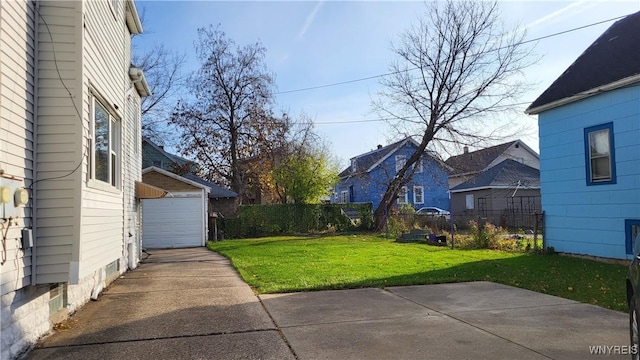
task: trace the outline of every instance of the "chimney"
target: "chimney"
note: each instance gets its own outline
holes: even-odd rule
[[[470,151],[469,150],[468,146],[464,146],[463,150],[465,155],[466,154]]]
[[[383,146],[379,144],[377,145],[377,149],[381,149]]]

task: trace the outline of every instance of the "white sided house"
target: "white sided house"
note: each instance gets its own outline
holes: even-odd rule
[[[141,183],[140,100],[151,93],[141,71],[131,66],[131,36],[143,31],[133,0],[90,1],[48,1],[0,1],[0,167],[1,297],[0,359],[16,359],[59,321],[97,295],[120,274],[138,263],[140,247],[139,202],[136,198],[136,189],[145,190]]]

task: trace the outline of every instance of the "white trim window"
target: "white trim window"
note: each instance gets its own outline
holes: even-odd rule
[[[91,177],[92,179],[104,182],[114,187],[119,188],[120,170],[120,141],[121,123],[95,96],[93,99],[93,133],[92,156]]]
[[[416,204],[424,204],[424,190],[423,186],[414,186],[413,189],[413,203]]]
[[[340,196],[340,203],[344,203],[345,204],[349,202],[349,192],[347,191],[341,191]]]
[[[474,209],[474,195],[472,194],[469,194],[465,195],[465,207],[467,210],[471,210]]]
[[[403,168],[406,163],[407,160],[405,155],[396,155],[395,158],[395,164],[396,172],[398,172]]]
[[[415,173],[423,173],[424,171],[424,167],[422,161],[422,159],[419,159],[415,164]]]
[[[397,203],[402,205],[403,204],[407,204],[408,202],[408,191],[406,186],[403,186],[398,194]]]

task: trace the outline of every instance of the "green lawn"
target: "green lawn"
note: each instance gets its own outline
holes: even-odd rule
[[[374,235],[341,235],[325,237],[273,237],[256,239],[230,240],[208,244],[209,249],[220,253],[229,258],[246,282],[259,293],[270,293],[368,287],[378,287],[486,280],[536,291],[626,312],[625,284],[626,266],[599,262],[556,255],[542,255],[485,250],[457,250],[420,244],[402,244]]]

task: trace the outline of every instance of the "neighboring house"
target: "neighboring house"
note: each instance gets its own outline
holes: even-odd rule
[[[332,203],[357,203],[372,202],[374,210],[380,203],[383,195],[392,179],[419,145],[411,137],[384,147],[380,145],[376,150],[351,158],[351,165],[339,174],[340,181],[335,187]],[[397,205],[409,205],[417,209],[427,206],[433,206],[448,210],[450,206],[447,183],[447,166],[426,151],[416,165],[413,177],[403,188],[396,201]]]
[[[141,70],[131,67],[131,37],[143,30],[132,0],[106,1],[0,1],[0,200],[2,241],[1,252],[1,338],[0,359],[16,358],[62,319],[99,294],[112,281],[129,268],[137,266],[140,252],[137,190],[145,191],[141,183],[140,100],[150,92]]]
[[[539,170],[510,159],[506,159],[494,166],[479,173],[474,177],[451,189],[451,212],[455,214],[461,214],[485,216],[491,216],[498,218],[507,212],[512,213],[524,213],[528,214],[541,211],[540,198],[540,174]]]
[[[451,157],[444,162],[453,169],[449,176],[449,188],[453,188],[464,182],[473,178],[481,172],[486,170],[498,164],[507,159],[511,159],[534,168],[539,169],[540,165],[539,155],[523,142],[519,140],[509,142],[505,143],[475,151],[469,152],[468,147],[464,147],[464,154]]]
[[[154,167],[166,170],[174,173],[178,173],[182,174],[187,173],[193,173],[197,171],[197,164],[192,161],[170,153],[164,150],[164,146],[159,145],[144,136],[142,142],[142,168]]]
[[[538,115],[541,161],[541,177],[542,207],[545,212],[545,243],[559,252],[623,259],[632,257],[633,240],[640,229],[640,120],[640,11],[617,21],[587,48],[561,76],[530,105],[526,112]]]

